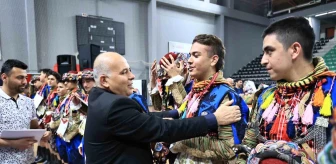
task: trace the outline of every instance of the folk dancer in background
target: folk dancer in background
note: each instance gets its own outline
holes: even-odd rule
[[[79,132],[78,128],[81,122],[80,114],[77,109],[73,107],[76,107],[71,105],[72,101],[77,93],[81,97],[79,98],[85,99],[85,95],[83,93],[78,87],[78,79],[77,72],[75,71],[69,71],[67,74],[63,75],[62,81],[63,79],[65,82],[66,87],[70,93],[69,94],[66,99],[66,103],[64,107],[64,111],[62,111],[60,124],[57,131],[57,135],[64,141],[60,142],[60,147],[63,148],[65,143],[65,147],[66,146],[67,161],[69,164],[74,163],[78,164],[83,163],[84,163],[83,157],[79,154],[78,150],[78,146],[80,145],[82,137],[79,133]],[[61,156],[64,155],[64,152],[59,152]],[[66,160],[66,159],[62,159],[62,160]]]
[[[78,148],[79,153],[84,157],[84,161],[85,159],[85,153],[83,145],[84,143],[84,134],[86,122],[86,118],[87,110],[88,106],[87,105],[90,91],[95,85],[95,83],[93,75],[93,70],[91,69],[84,69],[83,71],[78,73],[78,78],[80,86],[83,88],[86,94],[85,96],[84,103],[80,103],[82,102],[78,99],[80,97],[77,93],[76,96],[73,100],[73,105],[75,105],[77,110],[78,108],[79,110],[82,118],[81,119],[82,121],[80,125],[79,126],[79,134],[81,134],[83,138]]]
[[[53,104],[56,108],[52,114],[52,116],[51,120],[49,124],[49,128],[54,132],[52,138],[54,140],[55,144],[55,149],[57,152],[57,160],[61,160],[63,163],[67,163],[68,161],[67,153],[66,148],[66,142],[56,134],[61,121],[61,117],[63,114],[65,110],[65,108],[68,103],[69,97],[69,93],[70,93],[67,89],[65,85],[65,81],[61,80],[60,80],[57,85],[57,95],[55,99],[53,100]],[[66,72],[65,77],[67,77],[67,73]]]
[[[39,78],[42,85],[36,93],[34,97],[34,101],[36,102],[40,102],[37,106],[36,104],[37,109],[36,113],[38,118],[39,118],[39,124],[41,127],[42,128],[46,128],[42,120],[46,112],[47,108],[46,104],[46,100],[50,92],[50,88],[48,84],[48,79],[47,79],[51,71],[51,70],[46,68],[40,70],[40,74]],[[37,156],[35,160],[36,164],[37,163],[45,162],[48,154],[50,153],[49,151],[46,147],[45,142],[42,141],[38,147],[37,152]]]

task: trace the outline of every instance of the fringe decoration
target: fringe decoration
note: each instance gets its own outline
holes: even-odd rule
[[[294,124],[298,124],[299,122],[299,101],[295,106],[293,112],[293,116],[292,121]]]
[[[272,110],[275,105],[275,100],[273,100],[270,105],[266,108],[262,115],[262,118],[265,119],[266,119]]]
[[[270,112],[267,116],[266,118],[266,122],[269,123],[273,121],[275,114],[279,111],[280,105],[277,103],[276,103]]]
[[[310,96],[309,92],[307,92],[303,97],[299,103],[299,116],[302,118],[304,114],[306,108],[305,105],[306,101],[308,100]]]
[[[323,102],[323,105],[321,109],[320,110],[320,114],[327,117],[331,116],[332,115],[331,111],[332,113],[331,109],[332,111],[332,102],[330,93],[328,93]]]
[[[306,125],[311,125],[313,122],[313,114],[314,116],[312,105],[310,102],[307,106],[307,107],[302,118],[302,123]]]
[[[265,109],[270,105],[274,98],[274,92],[268,96],[265,100],[261,106],[261,109]]]
[[[323,105],[325,97],[323,92],[322,90],[322,86],[319,86],[316,90],[314,94],[313,102],[313,106],[320,107]]]

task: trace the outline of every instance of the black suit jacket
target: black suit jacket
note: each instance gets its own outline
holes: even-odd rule
[[[206,119],[203,117],[197,117],[189,119],[175,120],[165,120],[161,118],[169,114],[166,112],[157,112],[148,114],[142,113],[141,107],[134,101],[128,97],[120,96],[99,88],[93,88],[90,94],[88,102],[89,106],[84,139],[84,146],[88,164],[96,163],[98,164],[109,163],[113,164],[122,163],[129,163],[133,164],[138,163],[145,164],[149,164],[153,163],[151,150],[150,149],[150,142],[162,141],[171,143],[181,140],[205,135],[208,131],[208,127]]]

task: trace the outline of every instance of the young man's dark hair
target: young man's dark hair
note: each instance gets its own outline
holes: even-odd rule
[[[56,82],[58,83],[65,83],[67,81],[60,79],[60,80]]]
[[[209,51],[209,54],[214,55],[218,55],[218,61],[215,66],[216,67],[216,71],[222,70],[224,67],[224,58],[226,51],[225,53],[225,48],[222,42],[217,36],[213,35],[204,34],[200,34],[195,37],[192,43],[193,44],[196,42],[201,44],[204,45],[210,46],[212,49],[210,53]]]
[[[61,75],[58,73],[54,71],[50,71],[49,75],[51,75],[55,77],[57,82],[58,83],[61,79]]]
[[[52,71],[51,69],[45,68],[44,69],[40,69],[39,72],[42,72],[47,75],[45,76],[48,77]]]
[[[240,81],[245,82],[241,79],[235,79],[234,82],[236,83]]]
[[[306,18],[302,17],[290,17],[292,18],[287,18],[283,20],[281,20],[270,25],[263,33],[262,38],[264,38],[268,35],[270,35],[275,34],[277,39],[283,46],[286,51],[294,42],[298,42],[302,47],[305,60],[311,61],[312,59],[312,53],[315,40],[315,37],[313,29],[310,25],[308,20]]]
[[[5,74],[9,75],[11,70],[15,67],[18,68],[25,70],[29,67],[24,63],[18,60],[14,59],[10,59],[6,61],[5,62],[2,66],[1,70],[1,74],[5,73]]]

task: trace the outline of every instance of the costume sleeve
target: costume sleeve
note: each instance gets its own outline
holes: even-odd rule
[[[252,107],[253,107],[250,114],[250,118],[247,129],[246,130],[245,135],[242,141],[242,145],[245,145],[252,149],[256,147],[258,143],[258,141],[259,127],[253,127],[257,125],[255,123],[259,122],[261,120],[258,120],[257,121],[260,110],[259,109],[258,98],[262,98],[263,94],[267,95],[273,91],[273,90],[270,89],[265,91],[265,93],[261,94],[263,91],[262,89],[258,91],[253,95],[253,100]],[[246,163],[246,155],[242,153],[240,153],[239,155],[238,153],[237,163]]]
[[[171,150],[175,153],[179,152],[183,152],[198,158],[215,159],[222,159],[229,160],[234,158],[235,154],[233,150],[231,149],[234,144],[234,141],[232,132],[231,125],[227,125],[223,126],[219,126],[218,129],[218,137],[212,137],[208,135],[206,136],[198,137],[176,142]],[[220,103],[222,104],[229,100],[229,96],[225,96],[224,100]]]
[[[183,83],[182,83],[184,79],[182,76],[178,75],[169,79],[165,85],[169,87],[169,89],[172,93],[172,95],[174,99],[176,104],[179,106],[182,104],[183,100],[186,96],[187,94],[184,87]]]
[[[171,91],[176,104],[179,106],[183,103],[183,99],[185,98],[187,94],[183,85],[181,81],[177,82],[174,82],[171,86],[170,84],[169,88]]]
[[[153,91],[150,95],[152,102],[152,104],[155,110],[160,111],[161,111],[162,104],[162,100],[159,92],[157,89],[157,91],[153,93]]]

